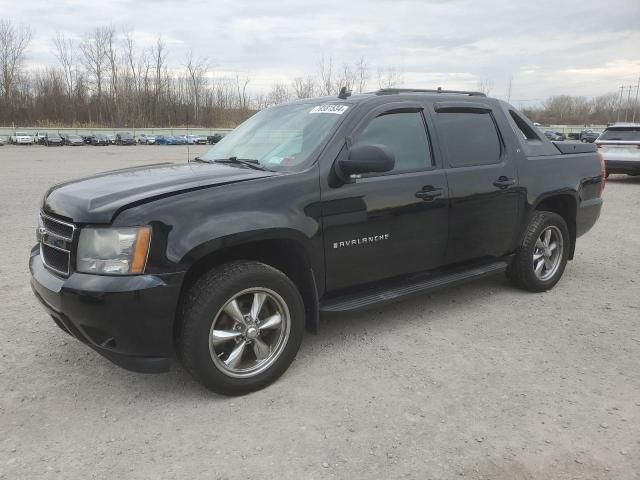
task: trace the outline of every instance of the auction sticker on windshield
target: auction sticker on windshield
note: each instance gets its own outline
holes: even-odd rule
[[[329,113],[341,115],[348,109],[348,105],[336,105],[330,104],[328,105],[320,105],[315,107],[309,112],[310,114],[325,113]]]

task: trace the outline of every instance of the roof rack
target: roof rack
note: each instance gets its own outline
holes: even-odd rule
[[[388,95],[404,93],[424,93],[453,94],[457,94],[471,96],[477,96],[486,97],[485,93],[473,91],[449,90],[443,90],[440,86],[436,89],[417,89],[395,88],[386,88],[380,89],[374,94],[379,95]]]

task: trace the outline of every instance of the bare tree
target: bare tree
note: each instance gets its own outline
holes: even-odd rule
[[[97,97],[98,119],[101,123],[103,121],[102,114],[102,101],[103,91],[107,61],[106,47],[107,43],[108,29],[103,27],[95,29],[79,46],[83,54],[85,66],[89,75],[94,80],[97,90]]]
[[[32,37],[31,30],[26,26],[14,27],[12,23],[8,20],[0,20],[0,91],[3,97],[10,99],[12,91],[17,87],[17,82],[22,70],[25,58],[25,54]]]
[[[319,80],[320,94],[329,96],[337,93],[336,88],[334,84],[333,71],[333,61],[331,55],[328,59],[325,59],[325,55],[323,52],[319,65],[319,72],[320,78]]]
[[[397,87],[401,85],[403,81],[403,77],[402,73],[394,66],[389,66],[385,67],[379,67],[377,71],[378,83],[380,88],[392,88]]]
[[[192,51],[190,51],[187,56],[187,61],[186,66],[189,83],[189,88],[194,109],[194,122],[199,122],[199,111],[200,103],[204,88],[206,87],[206,76],[209,70],[208,59],[205,57],[194,60]]]
[[[284,102],[290,99],[291,95],[289,90],[286,84],[279,83],[274,85],[268,94],[266,99],[267,103],[266,106],[270,106],[279,104]]]
[[[357,77],[356,71],[348,64],[344,63],[342,69],[340,76],[336,82],[338,90],[345,87],[348,92],[352,91]]]
[[[77,71],[74,59],[74,41],[66,38],[63,32],[57,32],[54,39],[55,51],[55,55],[63,71],[67,89],[67,93],[69,100],[73,96],[76,74],[77,76]]]
[[[477,90],[482,93],[483,93],[488,96],[489,96],[491,91],[492,91],[494,84],[492,80],[484,77],[478,80],[477,85]]]
[[[250,81],[249,76],[245,74],[244,77],[241,77],[240,73],[236,71],[236,85],[237,95],[240,110],[241,109],[245,111],[248,107],[249,100],[247,92],[247,87]]]
[[[361,56],[355,63],[355,87],[357,93],[361,93],[365,91],[367,83],[370,77],[369,66],[366,61],[364,56]]]
[[[151,53],[154,77],[153,82],[153,115],[156,123],[159,119],[160,99],[162,91],[163,78],[163,74],[166,67],[165,65],[166,59],[168,53],[165,44],[160,36],[159,36],[154,47],[152,48]]]
[[[313,77],[309,76],[305,78],[301,77],[297,77],[293,79],[292,85],[295,95],[298,99],[310,98],[314,96],[316,88],[316,85]]]

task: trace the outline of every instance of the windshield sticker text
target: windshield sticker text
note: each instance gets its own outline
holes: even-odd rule
[[[315,107],[309,112],[310,114],[325,113],[329,113],[341,115],[348,109],[348,105],[320,105]]]

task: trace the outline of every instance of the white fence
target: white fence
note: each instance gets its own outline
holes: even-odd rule
[[[119,128],[49,128],[27,127],[0,127],[0,136],[8,136],[12,135],[16,132],[24,132],[31,135],[38,133],[47,132],[63,134],[71,134],[86,135],[100,133],[107,135],[114,134],[121,132],[129,132],[136,136],[143,134],[148,135],[181,135],[194,134],[203,136],[212,135],[216,133],[228,133],[233,129],[217,128],[208,129],[204,128],[145,128],[141,129],[125,127]]]

